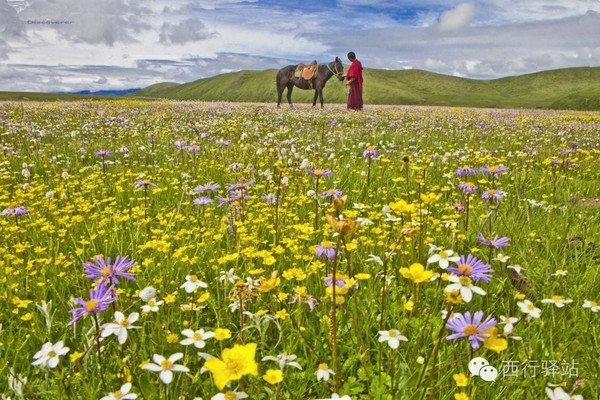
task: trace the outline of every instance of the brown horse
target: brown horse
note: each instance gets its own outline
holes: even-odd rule
[[[293,105],[291,99],[292,89],[296,86],[304,90],[314,89],[315,93],[313,101],[313,107],[316,107],[317,98],[320,98],[321,107],[323,107],[323,96],[322,91],[327,81],[335,74],[340,81],[344,80],[343,73],[343,64],[337,56],[334,61],[328,64],[319,65],[316,74],[310,81],[302,78],[296,77],[295,72],[299,64],[286,66],[278,71],[276,81],[278,94],[277,107],[280,107],[281,100],[284,89],[287,87],[287,99],[291,108]]]

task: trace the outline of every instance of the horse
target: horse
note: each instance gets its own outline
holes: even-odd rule
[[[337,56],[334,61],[328,64],[319,65],[316,74],[310,81],[302,78],[296,77],[295,72],[299,65],[289,65],[279,70],[276,79],[276,83],[278,94],[277,107],[280,107],[281,100],[284,89],[287,87],[287,98],[291,108],[293,105],[291,99],[292,89],[296,86],[304,90],[314,89],[315,93],[312,107],[316,107],[317,98],[320,99],[321,106],[323,109],[323,96],[322,91],[327,81],[335,74],[340,81],[344,81],[343,70],[343,63]]]

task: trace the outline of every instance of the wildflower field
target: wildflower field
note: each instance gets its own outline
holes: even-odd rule
[[[6,399],[502,399],[597,399],[600,395],[599,316],[600,113],[392,107],[372,107],[353,114],[337,106],[325,110],[275,109],[272,105],[119,101],[54,104],[5,103],[0,105],[0,390]]]

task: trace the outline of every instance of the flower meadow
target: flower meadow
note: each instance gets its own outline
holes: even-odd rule
[[[263,105],[241,104],[118,101],[39,104],[9,103],[0,104],[0,392],[4,399],[527,399],[596,399],[600,395],[599,318],[600,114],[594,113],[395,107],[374,107],[357,114],[338,108],[277,110]],[[498,373],[494,380],[469,366],[481,357]]]

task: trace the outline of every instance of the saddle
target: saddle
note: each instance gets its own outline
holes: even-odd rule
[[[300,63],[296,69],[300,68],[301,72],[300,77],[306,80],[310,81],[315,75],[317,71],[317,63],[315,59],[311,63],[307,64],[300,62]]]

